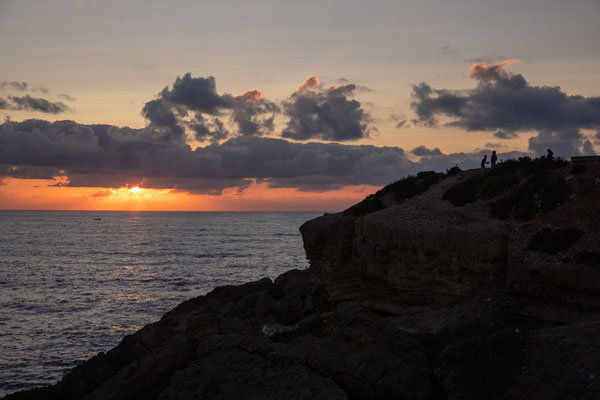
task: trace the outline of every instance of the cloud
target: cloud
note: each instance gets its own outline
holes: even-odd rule
[[[411,150],[411,153],[417,156],[433,156],[442,155],[442,153],[439,148],[436,147],[432,149],[430,149],[422,145]]]
[[[150,121],[150,126],[163,131],[166,139],[183,139],[186,129],[192,130],[199,141],[210,141],[214,142],[238,135],[263,135],[267,133],[271,133],[274,127],[274,115],[280,112],[279,106],[265,98],[265,93],[257,89],[247,91],[239,95],[219,94],[216,89],[216,82],[214,77],[192,77],[190,73],[186,73],[183,77],[177,77],[171,88],[165,87],[159,94],[157,98],[145,103],[141,114]]]
[[[0,89],[10,88],[11,89],[19,91],[23,91],[27,90],[28,86],[27,82],[21,81],[22,82],[16,81],[1,81],[0,84]]]
[[[32,91],[36,92],[40,92],[46,94],[50,92],[50,90],[42,86],[38,86],[40,87],[33,88]]]
[[[61,102],[52,102],[42,98],[37,98],[26,95],[21,97],[15,96],[9,96],[8,101],[0,98],[0,109],[11,110],[22,110],[35,111],[53,114],[61,113],[69,110],[68,106]]]
[[[495,137],[505,139],[516,137],[519,132],[539,131],[541,136],[533,141],[532,148],[536,148],[538,142],[549,139],[548,132],[554,132],[553,139],[564,148],[564,141],[556,139],[565,133],[585,129],[597,129],[600,125],[600,97],[587,97],[576,95],[568,95],[558,87],[542,86],[531,86],[522,75],[508,73],[503,67],[517,61],[513,59],[492,65],[478,63],[471,66],[469,74],[479,82],[474,89],[458,90],[435,89],[425,82],[415,85],[412,94],[412,107],[418,117],[413,122],[429,126],[438,126],[438,117],[446,117],[449,121],[444,125],[460,127],[472,131],[496,131]],[[580,146],[577,142],[570,147],[577,150]],[[571,135],[570,140],[578,139]]]
[[[49,167],[41,167],[26,165],[12,165],[0,162],[0,179],[3,177],[8,177],[20,179],[52,179],[53,177],[61,175],[60,169]]]
[[[90,195],[92,197],[106,197],[111,195],[112,193],[112,191],[108,189],[104,189],[106,190],[100,190]]]
[[[498,130],[500,131],[495,132],[493,136],[500,139],[512,139],[518,137],[518,134],[514,132],[509,132]]]
[[[77,100],[73,97],[67,94],[59,94],[58,97],[68,101],[75,101]]]
[[[487,142],[484,146],[488,148],[499,148],[506,147],[506,146],[500,143],[497,143]]]
[[[178,140],[167,141],[152,127],[141,129],[121,128],[108,125],[86,125],[68,121],[51,122],[40,120],[29,120],[21,122],[6,122],[0,126],[0,164],[13,167],[47,171],[46,178],[61,175],[69,178],[59,185],[87,187],[120,187],[144,182],[143,187],[166,188],[201,193],[219,194],[225,188],[243,189],[255,180],[279,187],[298,187],[302,190],[324,190],[357,184],[381,185],[397,179],[404,174],[419,171],[418,165],[408,159],[402,149],[395,147],[353,146],[334,143],[295,143],[286,140],[253,136],[241,136],[194,149]]]
[[[517,59],[509,59],[502,62],[491,65],[487,65],[483,62],[479,62],[471,65],[469,69],[470,77],[477,79],[481,81],[486,82],[500,81],[509,79],[509,75],[503,68],[504,66],[519,62],[521,61]]]
[[[301,92],[318,89],[319,84],[319,78],[316,76],[311,76],[302,83],[299,87],[297,91],[297,92]]]
[[[401,129],[407,127],[408,127],[408,121],[406,120],[400,120],[395,126],[396,129]]]
[[[410,161],[402,148],[315,142],[302,143],[250,135],[236,137],[194,149],[182,141],[165,139],[153,128],[134,129],[105,125],[85,125],[70,121],[27,120],[22,122],[7,121],[0,125],[0,177],[10,176],[25,179],[49,179],[60,176],[53,186],[116,188],[137,185],[148,188],[169,189],[193,193],[220,194],[226,188],[242,190],[254,182],[263,182],[272,187],[292,187],[304,191],[322,191],[335,189],[350,185],[385,185],[407,175],[430,169],[443,171],[457,164],[462,168],[476,168],[484,152],[443,154],[437,149],[430,150],[417,162]],[[498,155],[500,159],[512,158],[525,154],[512,152]]]
[[[408,122],[407,120],[403,118],[399,115],[395,113],[391,113],[389,117],[389,120],[396,123],[395,127],[397,128],[395,129],[400,129],[409,127]]]
[[[584,155],[594,155],[595,153],[592,143],[583,136],[580,131],[576,129],[571,130],[555,131],[540,131],[537,135],[530,138],[528,144],[528,149],[533,153],[537,155],[544,155],[549,147],[558,156],[566,157]]]
[[[176,108],[163,98],[159,98],[147,102],[143,107],[142,114],[150,123],[150,127],[154,128],[163,132],[163,138],[170,140],[171,139],[183,139],[186,130],[180,124],[180,119],[175,112]],[[181,111],[180,116],[183,111]]]
[[[460,51],[448,45],[443,45],[437,50],[437,54],[443,57],[450,58],[455,58],[459,56],[460,55]]]
[[[325,90],[319,89],[319,80],[315,75],[305,81],[288,99],[283,102],[283,113],[290,118],[281,135],[283,137],[298,140],[321,139],[335,141],[349,141],[368,137],[370,132],[371,116],[361,107],[361,103],[351,98],[357,86],[353,84],[343,84],[339,86],[333,86]]]
[[[279,134],[283,137],[299,140],[307,140],[317,138],[335,141],[355,140],[369,136],[371,116],[363,110],[360,103],[352,98],[357,89],[356,85],[348,83],[323,89],[317,76],[309,77],[281,106],[266,98],[264,91],[252,89],[238,95],[217,93],[215,77],[193,77],[189,73],[177,78],[171,87],[165,87],[156,98],[147,102],[142,109],[142,114],[149,122],[149,126],[163,133],[164,140],[184,140],[186,133],[193,133],[198,141],[217,142],[239,136],[260,136],[277,134],[275,130],[275,118],[285,117],[289,118],[285,127]]]

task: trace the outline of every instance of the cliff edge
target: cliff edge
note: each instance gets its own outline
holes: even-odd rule
[[[300,227],[311,269],[289,271],[273,281],[266,279],[238,286],[223,287],[179,305],[160,320],[125,338],[118,346],[79,365],[54,386],[8,395],[8,399],[424,399],[598,399],[600,388],[600,164],[573,165],[564,161],[522,159],[509,161],[492,170],[461,171],[454,168],[445,173],[425,172],[393,183],[344,212],[318,217]]]

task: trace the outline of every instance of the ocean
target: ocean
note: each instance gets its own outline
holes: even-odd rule
[[[158,319],[165,313],[186,299],[207,293],[215,287],[252,281],[265,277],[274,277],[292,268],[304,269],[308,267],[298,228],[304,222],[322,214],[313,212],[104,212],[70,211],[0,211],[0,397],[15,391],[43,386],[57,382],[70,369],[101,351],[106,351],[118,344],[123,337]]]

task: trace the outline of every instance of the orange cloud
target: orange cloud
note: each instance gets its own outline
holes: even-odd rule
[[[249,90],[240,95],[234,96],[234,98],[243,100],[250,103],[253,103],[265,97],[265,93],[264,92],[257,89],[252,89],[254,90]]]
[[[100,190],[90,195],[93,197],[101,197],[110,196],[112,193],[112,191],[108,189],[104,190]]]
[[[297,91],[298,92],[302,92],[310,90],[313,90],[317,88],[319,84],[319,78],[316,76],[311,76],[302,83],[299,87]]]
[[[476,63],[470,66],[469,70],[471,78],[474,78],[485,82],[502,80],[508,78],[508,73],[502,68],[505,66],[514,63],[521,62],[517,59],[509,59],[499,63],[491,65],[487,65],[482,62]]]

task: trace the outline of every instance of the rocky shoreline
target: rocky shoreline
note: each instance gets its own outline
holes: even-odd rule
[[[520,160],[493,170],[449,171],[445,174],[425,173],[394,183],[344,212],[320,217],[300,227],[311,269],[289,271],[275,279],[217,288],[208,294],[184,302],[155,322],[126,337],[118,346],[79,365],[54,386],[11,394],[6,399],[491,399],[597,399],[600,395],[600,189],[600,164],[591,164],[580,170],[567,163]]]

